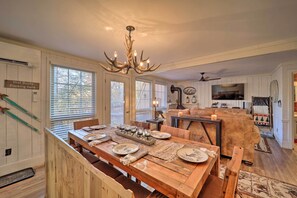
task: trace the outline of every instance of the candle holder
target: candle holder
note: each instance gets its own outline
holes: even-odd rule
[[[213,114],[212,116],[211,114],[211,120],[217,120],[217,115]]]

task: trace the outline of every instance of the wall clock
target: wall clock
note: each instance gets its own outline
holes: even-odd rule
[[[274,103],[278,102],[279,92],[278,82],[277,80],[273,80],[272,82],[271,80],[270,87],[270,96],[271,96]]]

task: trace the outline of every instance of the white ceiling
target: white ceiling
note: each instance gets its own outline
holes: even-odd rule
[[[155,74],[173,80],[180,80],[197,79],[196,74],[202,71],[211,72],[223,76],[252,74],[257,66],[264,73],[271,72],[280,62],[294,60],[297,52],[289,52],[286,56],[286,49],[276,51],[272,54],[261,57],[247,58],[237,60],[220,62],[213,64],[198,66],[196,64],[183,66],[182,62],[196,58],[202,58],[206,56],[282,40],[297,38],[297,0],[282,1],[278,0],[235,0],[231,1],[211,0],[200,1],[196,0],[162,0],[158,1],[136,0],[28,0],[16,0],[10,1],[0,0],[0,36],[51,49],[76,55],[104,62],[104,50],[111,55],[115,49],[119,55],[119,59],[124,58],[124,34],[128,33],[124,30],[127,25],[134,25],[136,29],[132,36],[135,40],[134,48],[138,50],[144,49],[144,54],[149,55],[152,63],[166,65],[166,68]],[[178,72],[169,71],[171,65],[179,65]]]

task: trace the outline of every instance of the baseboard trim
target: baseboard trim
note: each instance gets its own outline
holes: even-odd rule
[[[0,176],[1,176],[14,172],[21,170],[26,168],[39,166],[44,165],[45,159],[43,155],[39,156],[37,156],[37,157],[24,160],[13,163],[7,164],[3,166],[0,167]]]

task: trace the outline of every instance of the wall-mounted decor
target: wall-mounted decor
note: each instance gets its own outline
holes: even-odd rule
[[[196,103],[197,101],[195,94],[193,97],[192,95],[192,101],[191,99],[192,103]]]
[[[11,105],[25,114],[38,121],[40,121],[38,117],[33,114],[19,105],[15,102],[8,98],[8,95],[4,94],[1,94],[0,92],[0,99],[7,102],[7,103]]]
[[[277,80],[273,80],[272,82],[271,80],[270,87],[270,98],[271,96],[274,103],[278,102],[279,92],[278,82]]]
[[[0,112],[10,117],[18,122],[19,122],[33,130],[35,132],[40,133],[39,130],[25,121],[10,111],[9,110],[8,108],[2,107],[0,105]]]
[[[186,103],[190,103],[190,100],[188,95],[186,98]]]
[[[193,87],[185,87],[183,90],[184,94],[189,95],[194,95],[196,93],[196,89]]]
[[[5,80],[4,83],[4,87],[7,88],[11,88],[26,89],[30,89],[39,90],[39,83],[29,82],[24,81],[10,80]]]

